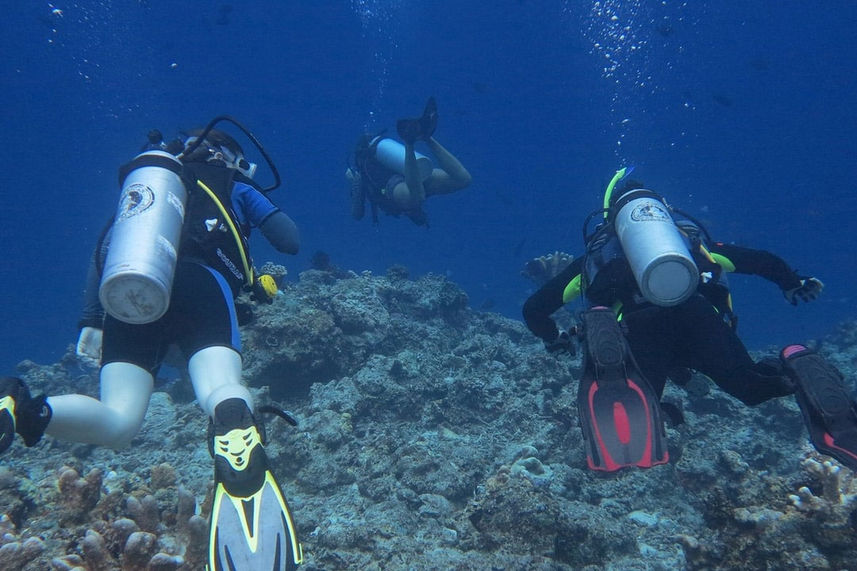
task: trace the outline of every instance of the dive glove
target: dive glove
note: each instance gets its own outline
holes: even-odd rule
[[[92,362],[96,365],[100,362],[101,358],[103,334],[102,329],[88,326],[82,328],[79,337],[76,347],[76,353],[79,358],[86,362]]]
[[[793,305],[797,305],[799,300],[806,302],[814,300],[819,296],[823,289],[824,285],[821,281],[813,277],[800,277],[800,286],[782,291],[787,301]]]

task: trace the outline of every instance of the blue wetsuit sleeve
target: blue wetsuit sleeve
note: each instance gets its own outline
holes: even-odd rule
[[[233,208],[242,226],[256,227],[260,227],[266,218],[272,215],[279,210],[266,196],[252,187],[244,183],[236,182],[233,189],[232,196]]]
[[[249,236],[250,228],[258,227],[267,240],[280,252],[294,254],[298,253],[300,242],[298,229],[294,221],[269,200],[266,196],[249,185],[238,182],[234,187],[232,196],[234,209],[242,225],[245,236]]]

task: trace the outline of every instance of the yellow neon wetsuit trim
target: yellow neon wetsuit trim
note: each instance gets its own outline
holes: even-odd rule
[[[238,247],[248,286],[252,286],[255,280],[252,268],[247,257],[240,234],[224,206],[219,200],[213,191],[204,183],[200,180],[197,180],[197,185],[205,191],[213,201],[221,213],[223,218],[229,227]]]
[[[714,253],[710,253],[710,255],[715,262],[723,268],[727,272],[735,272],[735,265],[726,257],[720,254]]]
[[[581,292],[581,275],[579,274],[573,278],[565,288],[563,292],[563,304],[568,303],[573,300],[580,296]]]

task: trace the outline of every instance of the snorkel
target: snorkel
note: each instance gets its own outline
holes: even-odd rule
[[[606,188],[603,200],[603,215],[605,219],[608,218],[608,215],[610,207],[610,202],[614,188],[618,183],[633,172],[634,166],[624,167],[616,172],[608,184]]]
[[[585,245],[588,245],[593,237],[603,228],[604,224],[598,224],[592,233],[588,233],[589,224],[598,214],[602,214],[605,221],[609,219],[611,197],[616,185],[634,170],[634,166],[620,168],[609,182],[605,190],[602,209],[591,212],[584,221],[583,226],[583,240]]]

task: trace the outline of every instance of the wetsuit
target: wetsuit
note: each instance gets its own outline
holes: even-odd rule
[[[406,181],[404,176],[388,168],[372,157],[368,157],[361,166],[360,171],[363,196],[371,203],[373,222],[377,224],[378,220],[377,214],[378,208],[389,215],[397,217],[405,213],[416,225],[428,225],[427,215],[420,205],[413,209],[409,210],[402,209],[400,205],[393,199],[393,192],[397,185]],[[356,218],[362,218],[362,215]]]
[[[241,263],[225,244],[201,244],[183,235],[168,312],[154,323],[138,325],[127,324],[105,313],[98,299],[100,280],[99,270],[109,248],[109,232],[92,257],[87,277],[84,305],[79,327],[103,328],[102,365],[114,362],[130,362],[156,374],[171,344],[176,344],[187,358],[205,347],[224,346],[240,352],[241,346],[234,300],[240,291],[245,276],[238,271],[236,276],[229,269],[241,268]],[[264,236],[281,252],[296,253],[299,243],[297,229],[293,222],[263,194],[248,184],[235,181],[228,192],[233,219],[246,241],[252,228],[260,228]],[[185,227],[204,226],[205,222],[194,209],[193,202],[189,202]]]
[[[706,375],[724,390],[748,405],[755,405],[772,398],[792,394],[794,385],[784,373],[779,361],[775,359],[754,362],[729,321],[728,292],[722,280],[701,281],[695,294],[686,301],[673,307],[656,306],[643,299],[624,256],[617,256],[606,263],[582,290],[589,304],[620,308],[620,315],[631,350],[643,373],[660,396],[670,372],[681,368],[694,369]],[[558,330],[550,315],[581,292],[581,287],[575,287],[575,280],[580,283],[587,259],[581,256],[526,300],[523,310],[524,320],[531,331],[548,343],[557,339]],[[722,271],[758,275],[787,290],[800,286],[800,278],[782,259],[768,252],[715,242],[708,250],[719,263],[713,268],[715,275]],[[702,272],[712,265],[711,258],[695,250],[694,255]]]

